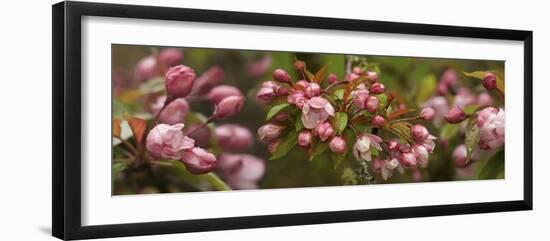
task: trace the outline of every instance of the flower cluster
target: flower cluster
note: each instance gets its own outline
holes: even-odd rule
[[[315,75],[308,71],[305,62],[297,60],[294,65],[297,72],[302,78],[294,80],[288,72],[282,69],[276,69],[273,73],[273,80],[264,81],[256,95],[257,101],[269,106],[268,117],[269,122],[261,126],[258,130],[259,139],[268,144],[268,149],[272,155],[272,159],[284,156],[296,145],[307,150],[310,160],[325,153],[330,153],[335,167],[347,159],[348,153],[353,153],[357,164],[369,166],[385,180],[392,176],[393,170],[415,169],[428,166],[429,154],[433,152],[436,138],[421,124],[410,124],[415,122],[433,119],[436,111],[432,108],[424,108],[418,115],[405,117],[402,116],[410,112],[403,103],[398,103],[399,107],[394,109],[393,95],[386,93],[386,88],[379,80],[379,73],[360,65],[349,70],[342,81],[334,74],[325,75],[327,67],[323,67]],[[366,173],[364,167],[360,173]]]

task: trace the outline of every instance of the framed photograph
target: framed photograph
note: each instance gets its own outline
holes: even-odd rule
[[[524,210],[532,210],[532,32],[528,31],[236,12],[145,6],[76,2],[60,2],[53,7],[53,235],[61,239],[77,239],[297,225]]]

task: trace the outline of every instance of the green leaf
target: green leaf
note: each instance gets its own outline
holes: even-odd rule
[[[434,92],[437,82],[435,76],[431,74],[425,77],[420,81],[419,86],[421,86],[416,97],[416,103],[420,105],[421,104],[430,98]]]
[[[112,165],[112,182],[113,184],[116,178],[117,178],[119,174],[127,168],[127,163],[123,161],[117,161],[115,160]]]
[[[313,147],[309,157],[309,161],[311,161],[316,157],[323,153],[327,150],[328,150],[328,143],[319,141],[320,142],[315,143]]]
[[[346,128],[348,121],[348,117],[346,113],[344,112],[337,112],[335,115],[335,123],[337,131],[337,135],[340,135],[345,128]]]
[[[505,164],[504,160],[505,158],[505,154],[504,149],[495,153],[487,162],[483,167],[480,172],[478,176],[479,179],[495,179],[499,177],[500,175],[504,173],[505,169]]]
[[[338,89],[334,91],[334,94],[337,98],[341,100],[342,98],[343,100],[344,95],[344,91],[346,91],[342,88],[340,89]]]
[[[470,118],[470,119],[467,126],[465,136],[465,142],[467,153],[466,160],[466,164],[469,163],[470,159],[473,149],[474,146],[479,142],[480,136],[478,127],[475,124],[474,118]]]
[[[269,120],[279,113],[291,105],[287,104],[289,103],[283,103],[274,106],[269,110],[266,118],[267,122]]]
[[[223,180],[218,177],[215,173],[211,172],[205,174],[197,175],[190,173],[186,168],[180,161],[174,160],[169,160],[165,161],[162,161],[171,164],[170,166],[163,166],[160,168],[164,168],[168,171],[184,181],[188,184],[200,190],[204,190],[206,184],[207,184],[216,190],[232,190]]]
[[[272,160],[279,158],[284,156],[294,148],[297,144],[298,134],[295,130],[290,130],[286,135],[280,142],[275,151],[271,156],[269,159]]]
[[[480,106],[475,104],[473,105],[469,105],[463,108],[463,112],[467,115],[470,115],[474,113]]]
[[[337,169],[339,165],[343,162],[346,157],[347,151],[343,153],[341,153],[331,152],[331,155],[333,164],[333,168],[336,169]]]
[[[159,76],[149,80],[145,82],[139,86],[139,91],[143,94],[149,94],[161,92],[165,90],[165,82],[164,77]]]
[[[304,128],[303,122],[301,120],[300,115],[297,115],[295,118],[295,128],[297,132],[298,132]]]
[[[487,73],[493,73],[496,75],[497,79],[497,89],[499,89],[502,93],[506,93],[503,91],[505,90],[504,86],[504,82],[501,76],[503,76],[499,73],[494,72],[496,71],[475,71],[473,72],[462,72],[464,75],[482,80]]]
[[[391,124],[387,129],[388,129],[395,134],[402,138],[403,140],[408,142],[409,143],[414,143],[410,129],[411,128],[402,122],[398,122],[398,123]]]
[[[455,136],[458,132],[460,127],[460,125],[446,123],[442,126],[440,134],[440,138],[448,140]]]

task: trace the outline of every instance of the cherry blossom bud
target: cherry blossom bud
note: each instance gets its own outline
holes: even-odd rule
[[[348,81],[352,81],[360,77],[360,76],[354,73],[349,73],[351,74],[347,74],[345,79]]]
[[[268,103],[274,100],[275,97],[277,97],[277,92],[280,87],[278,84],[272,81],[267,81],[262,84],[262,85],[256,96],[257,101],[261,103]]]
[[[188,102],[183,98],[177,98],[169,103],[160,114],[157,120],[161,123],[172,125],[183,122],[186,116],[190,109]],[[156,101],[151,107],[153,114],[157,115],[160,110],[165,106],[166,96],[159,96]]]
[[[482,83],[485,88],[490,91],[496,89],[497,87],[497,76],[492,73],[486,73],[483,78]]]
[[[181,158],[183,152],[188,149],[193,148],[194,144],[194,140],[188,137],[183,134],[182,129],[185,125],[180,123],[175,125],[161,124],[156,125],[149,133],[146,139],[146,148],[151,156],[155,159],[174,159],[176,160]]]
[[[236,124],[224,124],[216,127],[215,132],[215,136],[218,143],[222,149],[229,151],[241,151],[248,148],[252,146],[253,142],[253,137],[251,132],[246,128]]]
[[[306,130],[303,130],[305,131],[300,132],[298,138],[298,145],[302,147],[306,147],[306,148],[311,146],[312,141],[313,137],[313,135],[310,131]]]
[[[305,69],[305,65],[306,66],[304,61],[296,60],[293,65],[295,66],[293,67],[297,70],[301,71]]]
[[[335,132],[330,122],[326,121],[322,123],[321,123],[315,128],[315,132],[316,134],[323,142],[327,140],[334,135]]]
[[[305,80],[299,80],[295,83],[294,87],[299,90],[304,91],[305,91],[306,88],[309,84],[309,82]]]
[[[423,126],[418,124],[411,127],[411,134],[414,139],[419,142],[424,140],[428,138],[430,134],[428,130]]]
[[[352,100],[355,106],[360,109],[364,109],[366,108],[365,105],[369,96],[369,91],[365,89],[360,89],[353,92],[353,100]]]
[[[208,69],[202,74],[193,82],[195,82],[193,86],[193,93],[199,94],[199,95],[207,93],[207,92],[215,86],[220,84],[223,82],[224,76],[224,70],[219,66],[213,66]]]
[[[399,160],[402,165],[408,167],[412,167],[417,165],[417,161],[415,155],[411,152],[404,152],[399,155]]]
[[[208,100],[215,104],[216,104],[223,99],[230,96],[242,96],[242,95],[241,91],[237,88],[233,86],[227,85],[220,85],[211,89],[206,96]]]
[[[336,136],[330,141],[329,146],[330,150],[333,152],[339,153],[343,153],[346,151],[347,147],[346,142],[343,138],[339,136]]]
[[[314,97],[320,94],[321,92],[321,87],[316,83],[309,83],[307,87],[305,88],[305,92],[307,97],[310,98]]]
[[[257,133],[260,139],[261,140],[267,142],[272,141],[279,137],[281,133],[284,129],[284,126],[277,125],[269,123],[267,123],[259,128]]]
[[[217,163],[215,155],[201,148],[196,147],[189,150],[185,151],[181,159],[182,163],[186,166],[187,170],[193,174],[197,175],[207,173],[215,169]]]
[[[453,152],[453,156],[455,165],[456,166],[460,168],[463,168],[467,166],[466,162],[467,156],[467,150],[465,145],[463,144],[456,147]]]
[[[337,82],[338,80],[336,75],[332,73],[330,74],[329,74],[327,78],[327,82],[330,84],[333,84]]]
[[[367,74],[367,80],[369,80],[371,82],[377,82],[379,79],[378,74],[376,72],[372,71],[368,71]]]
[[[291,83],[291,76],[285,70],[281,69],[275,69],[273,73],[273,79],[282,83]]]
[[[427,148],[423,145],[422,145],[417,144],[413,146],[412,151],[421,167],[427,167],[428,163],[429,155]]]
[[[242,109],[244,102],[244,97],[242,96],[230,96],[225,98],[218,102],[216,106],[213,114],[216,119],[223,119],[234,116],[235,115]]]
[[[304,105],[307,101],[308,100],[305,96],[305,93],[301,91],[294,91],[292,94],[288,95],[287,99],[287,103],[296,105],[299,109],[302,109]]]
[[[268,148],[267,148],[269,153],[272,154],[277,150],[278,146],[280,143],[280,139],[276,139],[268,143]]]
[[[432,120],[434,118],[435,114],[435,110],[431,107],[423,107],[421,111],[419,115],[419,116],[425,120]]]
[[[369,90],[373,95],[377,95],[381,94],[385,92],[385,86],[382,84],[377,82],[372,84]]]
[[[136,66],[135,72],[137,77],[140,81],[144,81],[148,80],[157,75],[157,61],[155,57],[151,55],[143,58],[139,60]]]
[[[287,120],[288,120],[289,116],[288,112],[284,111],[282,112],[281,112],[275,115],[272,119],[273,121],[278,122],[283,122]]]
[[[400,149],[400,145],[399,142],[398,142],[394,140],[389,140],[391,141],[387,141],[387,144],[386,142],[389,151],[390,151],[394,152],[399,150]]]
[[[361,68],[357,66],[353,68],[352,71],[354,74],[361,75],[363,72]]]
[[[383,168],[385,163],[384,160],[383,160],[379,158],[375,158],[373,161],[373,170],[378,173],[379,172],[380,172],[382,168]]]
[[[165,81],[166,91],[168,95],[168,98],[175,98],[184,97],[188,95],[191,91],[193,86],[193,82],[196,76],[193,69],[184,65],[177,65],[179,66],[172,67],[166,72],[165,77]]]
[[[183,58],[183,54],[179,49],[173,48],[167,48],[162,50],[159,54],[159,59],[160,63],[164,65],[166,67],[171,67],[177,65],[181,63]]]
[[[378,108],[379,102],[378,98],[374,96],[369,96],[367,99],[365,106],[366,110],[372,113],[376,112],[377,108]]]
[[[466,120],[466,116],[464,112],[461,108],[457,106],[454,106],[445,114],[444,119],[448,122],[454,124],[462,122],[465,118]]]
[[[384,125],[385,124],[385,120],[384,117],[383,117],[379,115],[375,115],[372,119],[371,124],[375,127],[379,127]]]
[[[289,88],[282,86],[281,86],[277,89],[276,94],[279,96],[284,96],[288,95],[289,91],[290,92]]]

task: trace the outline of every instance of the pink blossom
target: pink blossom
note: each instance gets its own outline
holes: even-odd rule
[[[341,136],[336,136],[330,141],[329,146],[330,150],[333,152],[340,153],[344,153],[346,150],[347,149],[346,142]]]
[[[444,118],[444,115],[448,112],[449,108],[448,106],[448,102],[446,98],[442,96],[434,96],[427,101],[421,106],[424,107],[430,107],[434,109],[435,111],[434,119],[434,124],[437,126],[441,125],[442,122]]]
[[[425,168],[428,165],[429,153],[426,147],[423,145],[422,145],[417,144],[413,146],[412,151],[421,167]]]
[[[417,142],[417,144],[421,144],[422,145],[426,148],[429,153],[432,153],[435,148],[435,144],[434,140],[438,139],[435,136],[431,135],[430,134],[427,138],[422,141]]]
[[[215,136],[218,143],[222,149],[229,151],[241,151],[251,147],[253,143],[253,136],[251,132],[246,128],[242,126],[235,124],[225,124],[216,127],[215,132]]]
[[[273,79],[279,82],[284,83],[291,83],[291,76],[285,70],[281,69],[275,69],[273,73]]]
[[[498,110],[492,107],[488,107],[480,111],[476,119],[477,126],[479,127],[480,139],[479,146],[483,149],[494,149],[499,147],[503,145],[505,141],[505,113],[503,109]]]
[[[411,126],[411,134],[413,138],[417,141],[422,141],[426,139],[430,134],[428,130],[423,126],[418,124]]]
[[[319,124],[315,129],[315,133],[323,142],[327,140],[334,135],[335,132],[330,122],[326,121],[324,122]]]
[[[371,147],[373,147],[378,150],[382,152],[382,146],[381,148],[380,144],[383,140],[379,137],[375,135],[368,133],[366,133],[360,136],[359,136],[353,148],[353,153],[357,160],[360,160],[371,161]]]
[[[304,104],[302,111],[301,119],[303,124],[305,128],[310,129],[314,129],[316,126],[325,121],[330,117],[328,116],[334,116],[335,111],[331,104],[325,99],[320,97],[313,97]]]
[[[387,147],[389,151],[394,152],[398,151],[400,147],[400,146],[399,142],[398,142],[394,140],[390,140],[386,142]]]
[[[193,82],[196,76],[193,69],[184,65],[180,65],[169,68],[165,75],[165,81],[166,91],[169,98],[175,98],[184,97],[188,95],[191,91],[193,86]]]
[[[305,91],[305,93],[308,98],[311,98],[317,96],[321,93],[321,87],[316,83],[310,83],[306,86]]]
[[[383,117],[380,115],[376,115],[372,117],[371,124],[375,127],[379,127],[384,125],[386,121],[385,121],[384,117]]]
[[[333,84],[337,82],[338,80],[336,75],[332,73],[330,74],[329,74],[327,78],[327,82],[330,84]]]
[[[411,152],[402,152],[399,156],[399,160],[402,165],[406,167],[413,167],[417,165],[417,159],[415,155]]]
[[[353,66],[352,72],[355,74],[359,75],[363,74],[363,71],[360,67],[356,66],[354,68]]]
[[[312,143],[313,135],[309,130],[304,130],[300,132],[298,136],[298,145],[302,147],[310,147]]]
[[[308,100],[305,96],[305,94],[303,91],[295,90],[287,97],[287,102],[290,104],[296,105],[298,108],[302,109],[305,104]]]
[[[160,63],[164,65],[166,67],[171,67],[177,65],[181,63],[183,59],[183,54],[179,49],[173,48],[167,48],[160,51],[159,55],[159,59]]]
[[[184,135],[181,129],[185,126],[181,123],[176,125],[160,124],[156,125],[149,133],[146,139],[146,148],[154,159],[180,159],[184,151],[188,149],[193,148],[194,144],[194,140],[189,138]]]
[[[467,154],[467,149],[465,145],[463,144],[456,147],[453,152],[453,156],[455,165],[460,168],[463,168],[467,166],[466,162]]]
[[[280,86],[276,83],[272,81],[267,81],[262,84],[262,85],[256,96],[257,101],[261,103],[268,103],[274,100],[277,95],[277,91],[279,90]]]
[[[352,73],[350,73],[346,75],[345,80],[348,81],[352,81],[360,77],[358,74]]]
[[[240,112],[243,106],[244,102],[244,97],[242,96],[228,96],[230,97],[226,97],[217,103],[213,115],[216,119],[223,119],[234,116],[235,115]]]
[[[369,96],[366,101],[365,106],[366,110],[372,113],[376,112],[377,109],[379,105],[379,101],[377,97],[375,96]]]
[[[372,95],[377,95],[381,94],[385,92],[385,86],[383,84],[376,82],[377,83],[373,83],[369,89],[370,93],[374,94]]]
[[[215,155],[206,151],[205,149],[195,147],[185,151],[181,158],[182,163],[186,166],[187,170],[193,174],[202,174],[207,173],[214,170],[217,164]]]
[[[207,93],[213,87],[222,83],[224,78],[224,70],[219,66],[216,65],[209,68],[194,81],[193,90],[192,92],[201,95]]]
[[[445,116],[445,120],[450,123],[455,124],[462,122],[465,118],[466,120],[466,116],[463,110],[458,106],[453,106]]]
[[[477,104],[481,106],[489,106],[493,104],[493,99],[489,93],[485,92],[481,93],[480,93],[477,98]]]
[[[353,96],[353,100],[352,100],[355,106],[360,109],[365,109],[366,107],[365,105],[369,96],[369,91],[365,89],[357,89],[359,90],[355,90],[352,94]]]
[[[172,125],[183,122],[186,116],[190,109],[188,102],[183,98],[177,98],[169,103],[160,114],[157,120],[161,123]],[[157,115],[164,105],[166,100],[166,96],[161,96],[157,98],[155,103],[151,105],[151,107],[153,114]]]
[[[261,126],[258,130],[258,135],[260,139],[261,140],[267,142],[272,141],[279,137],[283,130],[284,130],[284,126],[277,125],[275,124],[268,123]]]
[[[431,107],[423,107],[421,111],[419,115],[419,116],[425,120],[432,120],[434,118],[435,114],[435,110]]]
[[[217,169],[219,172],[221,177],[234,189],[253,189],[258,188],[258,183],[264,174],[266,169],[265,165],[265,161],[257,157],[247,154],[235,154],[223,153],[220,157],[218,162]]]
[[[402,171],[402,169],[399,162],[396,158],[392,158],[385,161],[383,166],[381,169],[381,175],[384,180],[388,180],[393,175],[393,171],[397,169],[398,170]]]
[[[211,89],[206,96],[208,100],[215,104],[216,104],[220,101],[226,97],[233,96],[242,96],[242,95],[241,91],[237,88],[233,86],[227,85],[220,85]]]
[[[496,89],[497,87],[497,78],[495,74],[489,72],[485,74],[483,78],[482,83],[485,88],[490,91]]]
[[[263,75],[267,72],[270,67],[272,63],[272,59],[270,55],[265,55],[259,59],[252,62],[247,65],[246,70],[248,75],[252,77],[259,77]]]
[[[145,81],[150,79],[154,77],[158,74],[157,63],[157,61],[155,57],[151,55],[149,55],[139,60],[136,66],[135,71],[136,77],[141,81]]]
[[[371,82],[376,82],[380,79],[379,78],[377,73],[373,71],[368,71],[367,74],[367,80]]]

